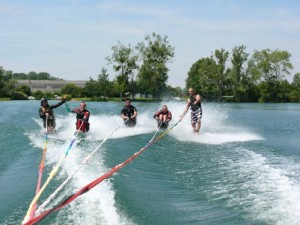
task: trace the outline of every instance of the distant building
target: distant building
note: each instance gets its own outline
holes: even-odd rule
[[[45,92],[50,92],[52,93],[56,91],[60,91],[62,87],[66,85],[67,84],[74,84],[79,87],[84,87],[87,81],[79,80],[67,80],[69,81],[63,80],[17,80],[17,86],[26,85],[27,85],[32,89],[30,90],[34,92],[39,90]]]

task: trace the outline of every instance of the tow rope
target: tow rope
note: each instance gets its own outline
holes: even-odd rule
[[[50,173],[46,181],[42,187],[35,196],[31,203],[24,219],[22,223],[22,224],[26,223],[29,219],[31,214],[31,212],[34,206],[37,202],[43,192],[47,186],[50,182],[51,180],[56,174],[59,168],[63,161],[66,157],[68,155],[69,151],[72,147],[75,140],[81,130],[81,125],[77,132],[75,136],[71,141],[64,155],[59,162],[53,169]]]
[[[36,224],[44,219],[48,216],[55,211],[57,211],[64,207],[73,201],[78,197],[83,194],[87,193],[89,191],[101,182],[109,177],[122,168],[137,157],[143,152],[150,147],[168,133],[176,126],[180,123],[186,114],[186,111],[179,120],[172,126],[156,138],[148,143],[145,147],[141,148],[138,152],[134,153],[133,155],[123,162],[117,165],[110,170],[105,174],[101,176],[85,186],[81,189],[75,193],[71,195],[61,202],[59,203],[51,209],[47,210],[39,215],[33,218],[24,224],[25,225],[31,225]]]
[[[90,153],[82,162],[76,169],[59,187],[46,199],[44,203],[40,205],[37,211],[37,213],[41,213],[45,207],[58,193],[74,176],[90,159],[97,150],[106,142],[109,137],[113,135],[115,131],[119,129],[122,125],[126,123],[128,119],[127,119],[112,130],[111,133],[106,136],[103,140],[95,149],[95,150]]]
[[[45,135],[45,139],[43,148],[43,152],[41,161],[39,167],[39,175],[37,184],[36,189],[36,195],[40,190],[41,182],[44,169],[46,153],[47,152],[48,140],[48,116],[46,116],[46,120]],[[29,220],[35,216],[36,209],[37,207],[37,203],[35,203],[30,214]]]

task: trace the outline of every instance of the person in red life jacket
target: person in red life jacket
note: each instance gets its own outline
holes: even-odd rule
[[[85,102],[81,102],[80,104],[80,108],[76,108],[70,111],[77,114],[76,117],[77,120],[75,124],[76,124],[76,130],[80,130],[84,133],[88,132],[90,127],[89,120],[90,113],[86,108],[86,104]]]
[[[53,109],[58,107],[65,103],[67,99],[63,98],[62,101],[57,104],[51,105],[49,105],[48,101],[46,98],[42,98],[41,101],[41,106],[39,109],[39,114],[40,116],[43,120],[43,125],[45,129],[47,126],[48,131],[54,131],[54,130],[56,126],[55,120],[54,113]]]
[[[131,104],[131,100],[128,98],[125,99],[125,104],[121,111],[121,117],[125,122],[126,120],[125,125],[129,127],[134,127],[136,124],[137,112],[136,108],[132,105]]]
[[[157,112],[154,114],[154,118],[157,120],[158,124],[161,128],[167,128],[172,118],[172,114],[168,109],[167,105],[163,105],[161,110]]]
[[[198,135],[201,127],[202,111],[201,101],[202,99],[200,95],[195,93],[193,88],[189,88],[189,95],[191,97],[187,100],[187,104],[185,110],[181,116],[181,119],[185,113],[191,108],[191,123],[193,130]]]

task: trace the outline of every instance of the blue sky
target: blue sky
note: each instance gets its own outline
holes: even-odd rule
[[[254,50],[261,50],[266,48],[284,50],[288,51],[292,54],[291,61],[294,67],[289,81],[296,72],[300,72],[300,0],[206,0],[178,1],[154,0],[150,1],[134,0],[101,1],[91,0],[53,0],[49,1],[37,0],[0,0],[0,65],[6,70],[27,73],[31,71],[40,72],[47,72],[54,76],[69,80],[86,80],[90,77],[96,79],[102,68],[106,67],[109,71],[111,81],[115,76],[109,64],[108,66],[105,57],[112,55],[111,47],[119,41],[123,44],[133,46],[144,40],[145,36],[154,32],[163,36],[168,36],[169,43],[175,47],[175,61],[167,66],[170,68],[168,85],[184,87],[188,71],[194,62],[203,57],[209,57],[214,50],[223,48],[231,52],[232,48],[239,45],[247,45],[247,52],[252,54]]]

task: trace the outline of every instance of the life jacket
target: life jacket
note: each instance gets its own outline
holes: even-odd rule
[[[83,132],[84,132],[84,133],[89,131],[90,125],[88,121],[89,121],[89,117],[90,113],[89,111],[85,109],[86,110],[81,111],[78,111],[76,117],[77,118],[76,125],[76,130],[80,130],[79,129]],[[83,120],[83,119],[86,115],[87,117],[87,119]]]
[[[196,110],[200,108],[201,108],[201,102],[198,102],[196,105],[192,104],[196,101],[196,97],[194,96],[190,96],[190,104],[191,110],[195,111]]]
[[[53,110],[48,104],[46,107],[41,107],[42,112],[44,113],[48,113],[49,115],[48,121],[49,120],[53,120],[54,119]]]
[[[160,109],[159,114],[165,115],[169,114],[169,113],[168,109],[165,113],[162,109],[161,111]]]
[[[136,108],[134,106],[130,105],[129,107],[123,107],[122,111],[122,115],[123,113],[125,116],[132,117],[130,116],[134,115],[134,111],[136,111]]]
[[[82,120],[86,115],[87,112],[88,114],[86,121],[87,122],[88,122],[90,113],[88,110],[85,109],[82,111],[75,112],[78,114],[76,116],[77,120]]]

